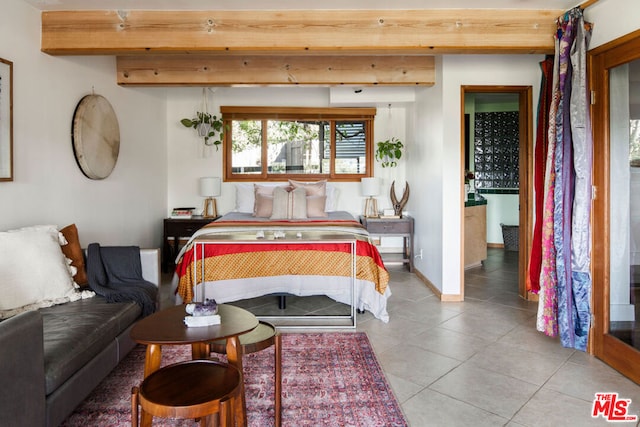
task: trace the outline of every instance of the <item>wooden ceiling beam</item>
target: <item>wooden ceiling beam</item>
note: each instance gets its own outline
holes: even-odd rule
[[[476,53],[553,53],[553,35],[556,30],[555,18],[565,12],[561,10],[539,10],[435,9],[431,10],[346,10],[250,11],[179,11],[123,10],[46,11],[42,13],[42,51],[54,55],[206,54],[283,55],[354,55]]]
[[[435,61],[433,56],[231,56],[209,55],[174,55],[152,56],[117,56],[117,81],[119,85],[164,86],[190,85],[194,86],[275,85],[315,85],[319,86],[346,85],[421,85],[430,86],[435,83]]]

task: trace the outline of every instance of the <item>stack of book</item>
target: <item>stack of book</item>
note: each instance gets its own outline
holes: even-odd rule
[[[384,213],[380,215],[380,219],[400,219],[401,216],[399,215],[395,215],[395,211],[392,209],[384,209],[383,212]]]
[[[191,219],[193,215],[193,213],[195,209],[194,207],[182,207],[178,208],[174,208],[172,212],[171,217],[173,219]]]

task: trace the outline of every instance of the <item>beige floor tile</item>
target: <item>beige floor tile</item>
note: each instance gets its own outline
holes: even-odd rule
[[[443,377],[430,386],[429,389],[434,390],[458,400],[462,401],[505,418],[510,419],[531,397],[537,391],[539,387],[533,384],[505,375],[474,366],[465,363]]]
[[[500,343],[510,345],[526,351],[537,354],[554,355],[563,357],[568,360],[576,351],[561,346],[559,338],[555,338],[549,337],[538,331],[530,325],[519,325],[499,340]]]
[[[399,403],[402,404],[420,392],[425,389],[425,386],[420,385],[403,378],[397,376],[390,373],[385,373],[385,375],[394,392],[395,395]]]
[[[617,392],[621,398],[632,399],[632,404],[631,406],[633,414],[640,415],[640,387],[636,384],[624,377],[602,362],[594,358],[587,364],[578,364],[571,362],[565,363],[549,380],[543,388],[552,390],[590,402],[592,402],[596,393],[603,392]]]
[[[406,415],[411,421],[411,425],[415,427],[427,426],[441,427],[469,427],[467,426],[479,427],[488,426],[486,427],[502,426],[509,420],[461,401],[439,393],[432,390],[426,389],[410,399],[402,405]]]
[[[514,329],[518,325],[504,320],[492,315],[478,314],[471,312],[463,312],[457,316],[444,322],[439,325],[443,328],[451,330],[475,337],[491,341],[496,341]]]
[[[532,352],[525,351],[499,342],[490,344],[478,352],[466,362],[468,367],[477,367],[500,373],[518,379],[541,386],[565,363],[566,357],[551,355],[536,354],[532,356]],[[526,363],[525,361],[531,360],[535,357],[535,363]]]
[[[436,327],[428,330],[416,337],[415,345],[438,354],[453,358],[457,360],[464,361],[468,359],[492,342],[440,327]]]
[[[414,345],[403,345],[403,346],[378,354],[378,358],[385,372],[415,383],[423,386],[427,386],[443,376],[460,364],[457,360],[430,352]]]
[[[597,426],[612,425],[602,418],[591,418],[592,403],[550,390],[542,390],[535,394],[529,402],[513,417],[513,421],[521,425],[534,427],[579,426]]]

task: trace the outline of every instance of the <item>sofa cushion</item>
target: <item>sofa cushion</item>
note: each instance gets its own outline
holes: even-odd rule
[[[45,386],[47,395],[54,391],[72,375],[101,351],[140,316],[141,312],[140,306],[133,302],[121,303],[107,303],[103,297],[96,296],[92,298],[40,309],[43,319],[45,374]]]

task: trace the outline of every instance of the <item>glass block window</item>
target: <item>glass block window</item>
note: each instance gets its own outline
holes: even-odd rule
[[[476,113],[474,117],[475,122],[474,143],[474,166],[476,191],[480,193],[485,192],[494,192],[490,190],[519,190],[519,114],[517,110],[512,112],[494,112]]]

